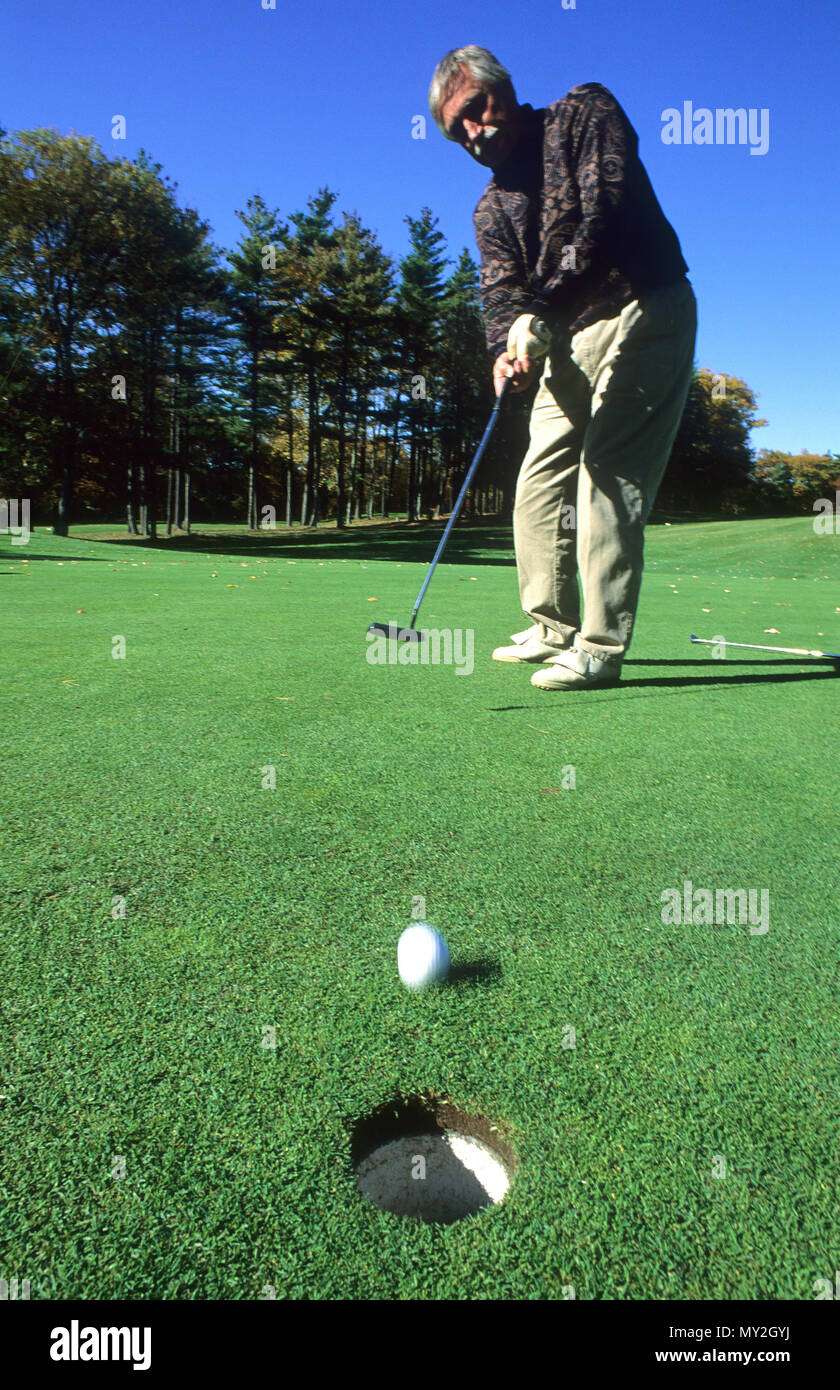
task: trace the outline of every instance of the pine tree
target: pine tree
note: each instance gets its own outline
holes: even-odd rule
[[[362,449],[369,396],[379,371],[380,351],[390,335],[388,298],[393,284],[392,262],[384,254],[373,233],[363,227],[358,215],[346,215],[336,234],[335,255],[327,288],[330,292],[324,320],[331,325],[330,364],[326,385],[335,424],[337,451],[337,526],[342,529],[349,514],[356,477],[356,455]],[[346,483],[348,438],[353,440],[353,471],[348,499]]]
[[[410,238],[410,252],[400,263],[400,283],[397,291],[396,324],[404,368],[400,388],[407,393],[407,408],[409,432],[408,520],[418,520],[422,509],[422,482],[424,467],[429,455],[434,426],[435,407],[439,397],[439,383],[434,379],[438,365],[439,319],[443,297],[442,273],[447,259],[443,251],[445,241],[429,208],[424,207],[418,219],[406,217]]]
[[[450,501],[456,496],[486,422],[494,397],[490,365],[486,351],[478,288],[478,268],[469,253],[464,249],[452,274],[445,283],[441,312],[439,349],[441,396],[436,432],[439,440],[440,464],[437,477],[436,498],[438,509],[444,506],[446,488],[449,483]],[[487,457],[482,465],[483,483],[486,488],[489,479],[491,459]]]
[[[330,215],[337,195],[325,187],[310,199],[305,211],[292,214],[290,221],[296,230],[289,240],[283,267],[287,278],[289,303],[281,324],[281,348],[287,361],[293,362],[304,378],[307,426],[307,467],[302,499],[301,524],[316,527],[319,519],[322,463],[322,432],[320,414],[322,379],[333,326],[327,322],[330,276],[334,266],[336,233]]]
[[[248,200],[246,212],[236,212],[246,232],[239,244],[239,249],[228,257],[232,267],[230,309],[242,347],[246,380],[244,387],[249,429],[248,450],[248,524],[251,531],[258,528],[257,486],[260,467],[266,456],[265,439],[275,422],[281,403],[277,358],[269,357],[279,349],[278,313],[282,305],[282,292],[274,272],[281,249],[288,245],[288,228],[280,222],[278,211],[270,212],[260,196]]]
[[[224,337],[221,298],[226,280],[215,249],[208,241],[209,226],[192,210],[178,208],[173,185],[160,177],[161,169],[141,149],[136,163],[121,162],[120,172],[125,184],[120,236],[123,253],[106,297],[111,329],[110,340],[98,349],[97,358],[106,382],[115,370],[126,379],[126,401],[109,403],[109,412],[122,415],[128,489],[127,520],[129,532],[136,533],[135,503],[139,505],[140,534],[156,537],[159,507],[158,476],[162,465],[168,464],[166,524],[171,531],[173,500],[172,465],[181,463],[180,393],[185,351],[191,354],[190,370],[196,380],[195,350],[201,339],[203,352],[213,357],[215,344]]]

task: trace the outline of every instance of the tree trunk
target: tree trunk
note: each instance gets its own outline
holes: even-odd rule
[[[308,374],[308,423],[307,466],[303,492],[301,514],[301,525],[305,527],[309,522],[309,515],[315,484],[315,472],[317,445],[317,393],[314,369],[310,367]]]
[[[371,450],[371,457],[370,472],[368,480],[367,503],[367,507],[366,514],[368,519],[372,519],[373,515],[374,501],[374,494],[376,482],[377,456],[377,446],[379,442],[379,437],[374,433]]]
[[[61,484],[53,533],[67,538],[74,499],[77,439],[75,425],[75,390],[71,363],[72,341],[72,330],[68,327],[61,329],[59,340],[56,347],[56,363],[54,386],[61,419],[59,453]]]
[[[250,530],[256,529],[255,519],[256,513],[256,502],[254,484],[254,467],[252,462],[248,470],[248,526]]]
[[[158,334],[154,329],[144,334],[142,373],[142,463],[140,468],[141,490],[141,535],[156,539],[156,424],[155,397],[158,355]]]
[[[317,529],[320,514],[321,470],[322,465],[321,452],[321,437],[316,425],[316,435],[314,453],[314,466],[315,470],[313,484],[312,509],[309,525],[311,529]]]
[[[66,413],[60,436],[60,454],[61,486],[58,503],[54,534],[67,537],[69,528],[74,499],[77,441],[75,427],[71,419],[67,418],[70,411],[69,396],[65,395],[64,399],[69,402],[64,407]]]
[[[148,534],[150,539],[157,540],[157,475],[156,460],[154,456],[154,444],[152,440],[152,453],[149,460],[148,479],[149,510],[147,519],[148,523]]]
[[[406,518],[408,522],[412,522],[416,519],[417,493],[416,471],[417,467],[417,443],[414,422],[410,415],[409,471],[407,495],[407,513]]]
[[[139,532],[141,536],[146,537],[147,533],[148,511],[146,483],[146,464],[142,462],[138,465],[137,472],[139,487]]]
[[[180,338],[176,347],[175,370],[172,379],[172,385],[169,440],[170,460],[176,459],[178,454],[179,430],[177,415],[177,390],[180,361]],[[177,468],[171,464],[168,470],[166,527],[166,536],[171,536],[173,528],[177,523],[177,509],[176,480]],[[180,309],[177,318],[178,327],[180,327]]]
[[[382,516],[387,517],[390,513],[391,500],[393,493],[394,478],[399,446],[398,433],[401,401],[398,391],[394,407],[395,411],[393,433],[391,443],[391,455],[387,475],[387,485],[383,491],[384,502]]]
[[[336,529],[343,529],[349,518],[349,500],[345,496],[345,465],[347,441],[346,436],[348,380],[350,361],[350,340],[346,327],[343,338],[341,374],[339,385],[339,427],[337,472]],[[355,447],[353,469],[355,473]],[[352,482],[349,496],[352,498]],[[345,507],[348,515],[345,521]]]
[[[135,537],[138,533],[138,529],[135,514],[135,468],[134,463],[130,461],[127,471],[127,501],[126,505],[127,517],[127,533]]]
[[[349,526],[351,519],[351,513],[356,486],[356,445],[355,441],[352,447],[351,462],[351,469],[350,478],[347,496],[346,509],[345,524]]]
[[[294,430],[293,395],[290,381],[289,390],[289,403],[287,428],[289,443],[289,451],[286,478],[286,528],[291,530],[292,522],[292,488],[294,469]]]
[[[359,458],[358,481],[356,488],[353,515],[353,521],[359,521],[363,502],[363,493],[367,455],[367,400],[365,400],[358,426],[354,448],[354,475],[355,473],[355,447],[359,448]]]
[[[251,531],[257,530],[257,513],[256,476],[258,460],[258,442],[259,438],[258,421],[259,386],[259,365],[258,354],[255,350],[251,356],[250,370],[251,384],[251,433],[250,456],[248,474],[248,526]]]

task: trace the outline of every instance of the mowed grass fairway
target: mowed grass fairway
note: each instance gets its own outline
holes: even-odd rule
[[[66,541],[36,530],[25,547],[0,539],[0,593],[3,597],[2,974],[0,1275],[30,1280],[32,1299],[256,1299],[270,1286],[279,1298],[559,1299],[569,1284],[579,1299],[806,1299],[840,1267],[838,950],[840,682],[830,665],[745,651],[717,661],[688,634],[840,651],[840,537],[817,537],[806,518],[651,526],[637,634],[618,689],[568,694],[535,691],[530,667],[493,663],[490,651],[527,623],[519,611],[509,527],[459,523],[421,609],[421,626],[475,630],[475,668],[368,664],[365,629],[373,619],[406,623],[441,528],[384,527],[250,538],[232,530],[155,544],[103,540],[108,528],[80,528]],[[374,1209],[358,1195],[349,1151],[354,1122],[385,1100],[431,1091],[500,1126],[520,1162],[505,1202],[449,1227],[410,1222]],[[418,894],[449,943],[455,972],[447,987],[414,996],[398,980],[395,949]],[[664,890],[769,889],[769,927],[662,923]]]

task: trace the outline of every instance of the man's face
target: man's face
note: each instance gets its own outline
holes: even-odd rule
[[[489,87],[473,77],[465,68],[461,68],[458,78],[440,108],[440,115],[449,136],[456,141],[482,166],[494,169],[503,164],[512,151],[519,133],[519,108],[512,90],[502,87]]]

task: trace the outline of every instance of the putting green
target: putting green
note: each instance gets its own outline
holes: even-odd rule
[[[508,528],[459,522],[421,610],[421,626],[473,632],[475,669],[369,663],[364,630],[373,619],[406,623],[441,528],[391,527],[250,538],[234,531],[154,544],[103,541],[107,528],[83,528],[65,541],[37,530],[23,548],[0,538],[0,591],[6,597],[2,697],[6,745],[0,812],[3,932],[0,1269],[30,1280],[31,1299],[498,1298],[809,1299],[838,1266],[838,952],[837,679],[830,665],[745,651],[718,662],[688,634],[840,650],[838,538],[814,536],[810,518],[651,526],[637,634],[619,688],[571,695],[533,690],[529,668],[493,663],[489,652],[521,627]],[[350,1153],[354,1126],[385,1101],[428,1091],[501,1124],[518,1164],[504,1201],[453,1225],[421,1224],[377,1209],[360,1196]],[[420,900],[453,954],[448,986],[415,996],[398,981],[395,944]],[[766,918],[724,922],[663,920],[663,894],[755,892]]]

